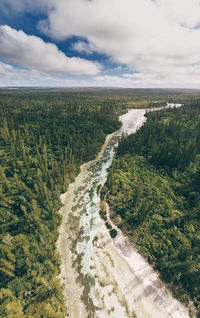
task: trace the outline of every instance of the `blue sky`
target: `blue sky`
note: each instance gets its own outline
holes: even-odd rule
[[[0,5],[0,86],[74,86],[137,87],[165,87],[200,88],[200,40],[200,7],[199,0],[78,0],[1,0]]]

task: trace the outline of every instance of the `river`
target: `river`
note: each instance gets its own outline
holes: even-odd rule
[[[101,151],[95,160],[82,165],[80,173],[65,193],[61,195],[63,220],[59,230],[59,238],[57,244],[62,260],[60,278],[65,287],[66,306],[69,318],[110,318],[162,318],[166,317],[179,318],[190,318],[187,309],[175,300],[150,266],[136,250],[127,243],[125,238],[119,230],[116,239],[112,239],[99,214],[100,197],[99,190],[106,180],[107,170],[111,165],[114,154],[114,149],[117,145],[119,139],[123,133],[128,134],[136,131],[146,120],[144,109],[135,109],[121,116],[122,128],[108,137]],[[180,103],[172,106],[179,107]]]

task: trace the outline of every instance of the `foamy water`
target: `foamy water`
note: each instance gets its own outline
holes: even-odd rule
[[[123,133],[128,134],[136,131],[145,121],[145,110],[137,110],[135,109],[120,117],[123,124],[121,129],[108,137],[104,146],[101,152],[94,161],[86,164],[82,167],[81,172],[73,184],[71,184],[68,190],[61,198],[64,205],[62,209],[63,219],[58,242],[58,248],[61,254],[62,259],[61,272],[61,278],[65,286],[66,305],[69,313],[69,317],[78,318],[94,317],[103,318],[109,317],[114,318],[136,317],[141,318],[162,318],[166,317],[181,318],[189,318],[188,312],[179,302],[175,300],[160,281],[155,273],[142,257],[132,248],[127,244],[125,239],[120,231],[115,239],[112,240],[99,214],[99,206],[100,202],[99,191],[100,187],[105,183],[107,175],[107,170],[111,165],[114,153],[114,148],[117,144],[120,137]]]

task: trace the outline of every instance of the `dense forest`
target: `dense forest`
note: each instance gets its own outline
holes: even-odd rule
[[[121,126],[117,118],[129,108],[157,107],[168,101],[189,100],[191,93],[194,99],[199,99],[196,91],[137,90],[95,89],[17,89],[11,90],[1,89],[0,94],[0,250],[0,317],[66,317],[66,311],[62,289],[58,277],[60,270],[60,260],[56,247],[56,242],[58,238],[58,227],[61,223],[59,195],[64,191],[77,175],[81,164],[94,158],[104,142],[106,135],[116,130]],[[148,254],[148,249],[146,245],[148,238],[140,236],[142,229],[141,224],[148,219],[147,213],[139,218],[139,209],[136,218],[132,217],[131,204],[141,207],[145,191],[153,194],[158,183],[157,176],[164,181],[177,197],[178,205],[173,215],[166,219],[164,215],[164,209],[155,215],[154,227],[165,226],[169,229],[176,222],[177,231],[180,236],[179,246],[181,246],[182,235],[179,231],[180,224],[184,224],[184,231],[188,231],[191,235],[185,241],[182,259],[177,263],[186,267],[184,288],[188,288],[188,275],[193,275],[191,279],[195,282],[198,278],[195,260],[197,256],[198,232],[197,208],[199,180],[198,175],[198,159],[181,170],[162,171],[150,165],[151,155],[144,147],[137,160],[132,155],[132,150],[126,155],[127,149],[120,144],[120,151],[112,169],[112,177],[108,180],[112,190],[109,200],[120,188],[121,198],[126,196],[122,193],[128,187],[130,201],[120,201],[118,195],[114,207],[120,219],[119,225],[131,233],[133,229],[139,233],[134,239],[142,242],[138,245]],[[166,272],[175,273],[183,279],[175,264],[172,271],[171,255],[166,248],[166,253],[161,252],[160,268],[164,262],[167,267]],[[192,127],[197,124],[198,107],[193,106],[193,113],[196,121],[191,117],[192,125],[188,123],[188,114],[184,115],[184,125],[190,129],[184,138],[191,135],[198,143],[197,136],[192,135]],[[169,115],[164,116],[157,113],[155,121],[164,121],[167,127]],[[194,287],[189,288],[196,298],[198,286],[194,282]],[[124,183],[123,168],[126,172],[128,185]],[[151,239],[148,244],[155,244],[156,249],[157,239]],[[152,254],[150,261],[154,262],[157,256]],[[176,113],[172,111],[167,113],[174,118]],[[137,198],[135,198],[135,192],[132,188],[137,187]],[[162,204],[172,204],[169,197],[169,202],[165,200]],[[137,175],[138,180],[133,186],[133,180]],[[182,211],[182,200],[187,203]],[[114,174],[115,170],[120,172],[118,176]],[[154,114],[148,114],[149,118],[153,118]],[[119,204],[124,211],[119,212]],[[197,159],[195,147],[193,154]],[[154,173],[146,171],[153,168]],[[139,167],[138,173],[132,172]],[[146,179],[144,184],[139,180]],[[161,218],[165,224],[159,223]],[[129,180],[133,173],[135,177]],[[164,246],[157,249],[162,251]],[[140,139],[142,145],[142,132]],[[132,166],[132,160],[136,161]],[[170,259],[165,261],[166,256]],[[130,208],[125,202],[130,204]]]
[[[58,211],[60,207],[59,195],[66,189],[78,173],[80,165],[84,162],[93,159],[103,144],[106,134],[113,132],[120,127],[118,119],[119,113],[126,111],[116,99],[100,96],[93,96],[86,94],[60,92],[56,91],[41,91],[1,92],[0,99],[0,172],[1,176],[0,191],[0,290],[0,317],[66,317],[63,292],[58,279],[60,261],[56,246],[58,235],[57,229],[61,221]]]
[[[128,236],[130,240],[137,248],[160,273],[163,280],[168,283],[175,295],[189,306],[190,297],[193,300],[200,318],[200,255],[199,251],[200,237],[200,118],[200,100],[196,98],[190,102],[188,100],[182,108],[147,113],[147,120],[143,127],[134,134],[122,137],[103,192],[109,190],[107,197],[111,210],[111,218]]]

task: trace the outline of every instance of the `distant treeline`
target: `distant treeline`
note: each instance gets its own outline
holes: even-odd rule
[[[136,244],[140,252],[160,271],[162,279],[170,284],[175,295],[183,301],[188,303],[188,295],[193,299],[200,318],[200,255],[199,250],[200,240],[200,112],[200,100],[189,102],[181,108],[148,113],[146,122],[140,130],[129,136],[123,136],[120,142],[115,159],[111,168],[106,186],[110,191],[107,197],[113,213],[112,217],[115,223],[129,236],[130,240]]]
[[[59,194],[66,190],[69,184],[76,176],[82,163],[94,158],[104,141],[106,134],[113,132],[120,127],[118,116],[125,111],[118,101],[100,97],[83,96],[79,94],[73,95],[56,92],[3,92],[0,97],[0,203],[0,317],[66,317],[66,311],[64,303],[63,291],[57,278],[59,271],[60,260],[55,244],[58,238],[58,233],[57,229],[61,221],[58,211],[60,207]]]
[[[194,103],[186,107],[172,109],[166,112],[167,116],[161,111],[148,113],[147,117],[148,119],[147,123],[138,130],[136,134],[132,134],[127,139],[125,135],[119,144],[118,150],[118,154],[121,155],[125,153],[136,153],[145,156],[152,163],[157,166],[163,166],[173,168],[184,169],[191,161],[195,159],[196,154],[200,152],[200,113],[199,109],[200,107],[198,102],[194,102]]]

